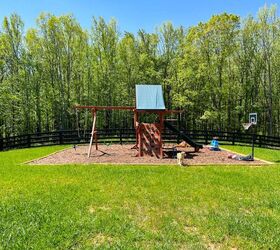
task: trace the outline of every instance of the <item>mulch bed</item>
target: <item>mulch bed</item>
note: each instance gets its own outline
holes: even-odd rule
[[[121,164],[155,164],[157,165],[166,164],[170,165],[177,164],[176,158],[169,158],[159,159],[155,157],[146,156],[142,157],[136,157],[137,154],[137,150],[131,149],[133,145],[129,144],[125,145],[119,145],[117,144],[108,146],[100,144],[97,152],[93,146],[90,158],[87,157],[88,146],[86,145],[77,146],[76,150],[72,148],[60,151],[42,158],[33,160],[29,164],[43,165],[56,164],[87,164],[98,163]],[[210,151],[209,148],[205,147],[198,152],[193,152],[193,148],[186,148],[183,150],[187,152],[185,160],[185,165],[215,165],[219,164],[226,165],[264,165],[268,163],[266,162],[258,160],[246,162],[247,161],[240,161],[228,158],[229,152],[225,150],[219,151]],[[170,147],[173,145],[165,145],[165,147]]]

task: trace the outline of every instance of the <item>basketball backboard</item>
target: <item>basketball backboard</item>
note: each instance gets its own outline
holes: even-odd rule
[[[257,113],[250,113],[249,116],[249,123],[251,123],[255,125],[257,124]]]

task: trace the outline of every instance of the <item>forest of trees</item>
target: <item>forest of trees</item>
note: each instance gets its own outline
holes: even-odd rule
[[[258,132],[262,134],[280,136],[280,19],[277,15],[276,6],[264,6],[255,17],[251,16],[243,19],[235,15],[226,13],[214,16],[208,21],[192,27],[175,27],[169,22],[164,23],[151,34],[139,29],[137,34],[119,31],[116,21],[105,22],[104,18],[93,18],[91,28],[87,30],[82,27],[72,15],[57,16],[43,13],[38,17],[36,27],[25,30],[23,20],[16,14],[4,18],[0,32],[0,137],[22,134],[76,128],[76,114],[73,108],[74,104],[89,105],[103,105],[134,106],[135,84],[144,83],[162,83],[164,90],[165,100],[167,108],[185,110],[184,121],[188,129],[216,129],[232,131],[242,129],[242,123],[248,122],[248,113],[258,112]],[[111,120],[103,126],[125,126],[124,116],[108,112],[98,119]],[[79,112],[78,117],[80,128],[89,128],[91,121],[90,112]],[[131,119],[126,113],[125,119]]]

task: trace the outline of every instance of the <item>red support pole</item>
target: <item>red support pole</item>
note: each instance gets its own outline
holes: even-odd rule
[[[138,134],[139,151],[139,156],[142,157],[143,155],[143,144],[142,131],[143,133],[141,125],[139,125]]]

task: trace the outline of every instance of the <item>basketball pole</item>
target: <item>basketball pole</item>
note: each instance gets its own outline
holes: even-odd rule
[[[255,130],[253,125],[252,128],[252,159],[254,162],[254,153],[255,139]]]
[[[254,128],[257,124],[257,113],[250,113],[249,116],[249,123],[253,124],[252,125],[252,152],[251,154],[253,162],[254,160],[254,148],[255,144],[254,146],[255,142],[255,130]]]

